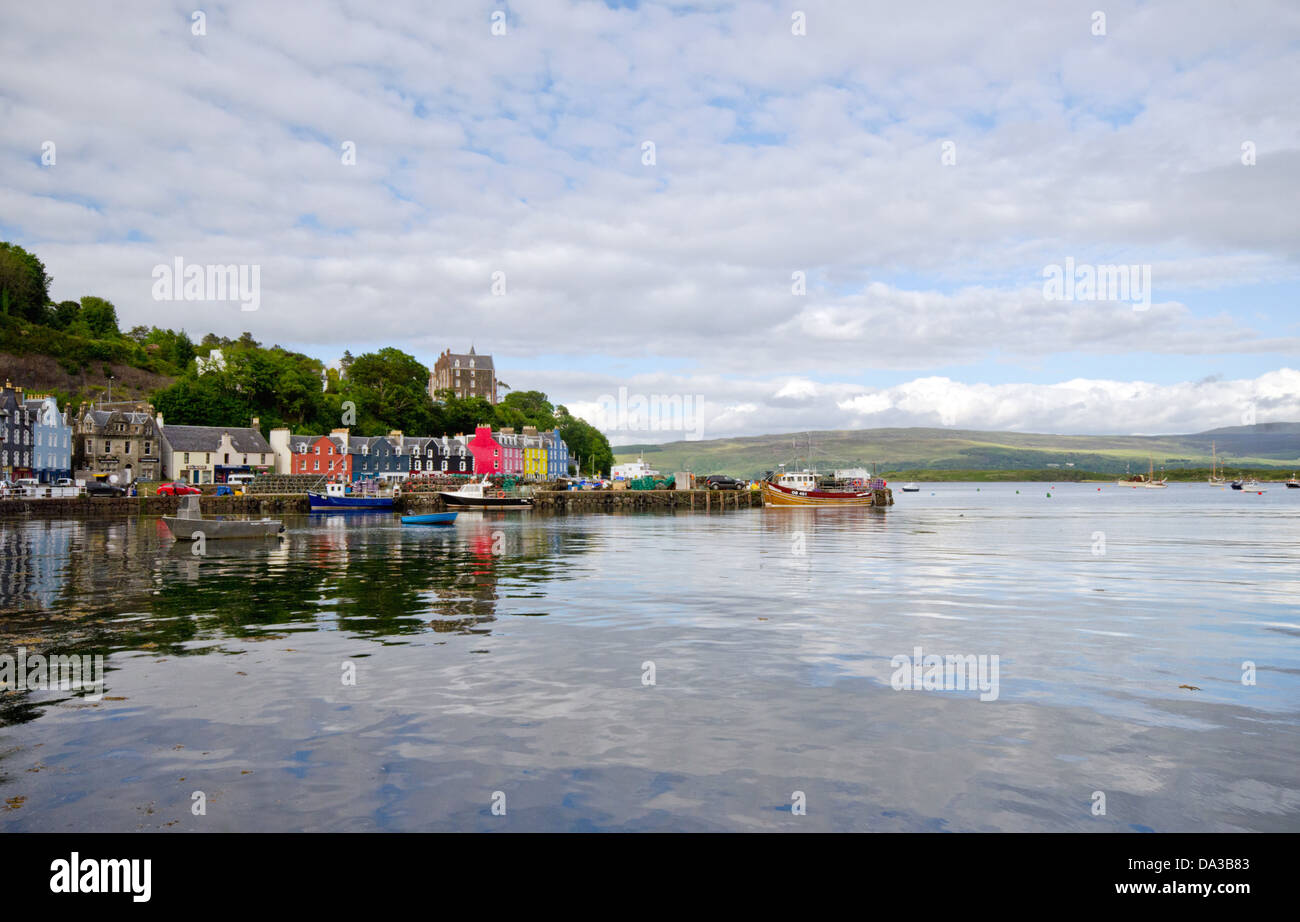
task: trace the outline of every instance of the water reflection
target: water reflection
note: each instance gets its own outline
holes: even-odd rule
[[[291,517],[279,538],[208,541],[204,554],[195,554],[193,544],[172,541],[160,520],[25,522],[6,525],[0,536],[0,653],[22,641],[74,653],[89,644],[99,651],[148,649],[172,656],[203,655],[220,648],[211,641],[267,636],[290,630],[338,630],[377,642],[424,632],[485,634],[494,622],[503,579],[520,592],[549,579],[583,553],[587,545],[559,527],[523,527],[518,514],[464,513],[454,528],[403,526],[390,515],[331,515]]]

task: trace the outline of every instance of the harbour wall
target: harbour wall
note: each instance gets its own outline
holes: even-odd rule
[[[620,511],[682,510],[704,512],[717,512],[762,507],[762,497],[759,491],[660,490],[648,491],[556,491],[540,490],[533,493],[534,511],[552,513]],[[31,518],[122,518],[146,515],[174,515],[178,508],[179,498],[170,496],[108,497],[75,497],[42,499],[8,498],[0,500],[0,520]],[[306,493],[260,494],[243,496],[204,496],[201,503],[203,515],[245,515],[258,517],[311,512]],[[447,508],[437,492],[403,494],[396,502],[394,510],[442,511]]]

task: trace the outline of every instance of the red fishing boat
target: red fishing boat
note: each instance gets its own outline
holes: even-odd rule
[[[863,482],[846,482],[818,476],[815,472],[803,471],[768,475],[761,483],[765,506],[840,507],[882,506],[892,504],[892,496],[884,480],[876,478]]]

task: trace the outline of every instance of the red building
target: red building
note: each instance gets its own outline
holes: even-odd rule
[[[503,462],[503,447],[493,436],[490,427],[481,425],[476,427],[475,435],[466,443],[474,457],[474,474],[493,474],[502,473],[505,469]]]
[[[347,449],[347,434],[344,430],[341,435],[337,434],[326,436],[304,435],[291,435],[289,441],[291,455],[290,474],[319,474],[330,480],[351,482],[351,458]]]

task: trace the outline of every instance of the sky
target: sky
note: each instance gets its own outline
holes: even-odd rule
[[[1286,0],[1108,2],[659,2],[623,0],[461,0],[457,2],[216,3],[6,4],[0,16],[0,233],[45,261],[56,301],[94,293],[115,302],[123,329],[142,324],[257,338],[328,360],[393,345],[429,364],[445,349],[493,354],[500,379],[516,390],[540,390],[604,428],[614,444],[870,426],[941,426],[1069,433],[1170,433],[1300,418],[1300,5]],[[182,264],[257,267],[257,309],[205,287],[194,301],[159,296],[157,267]],[[1114,284],[1102,292],[1085,281],[1100,272]]]

